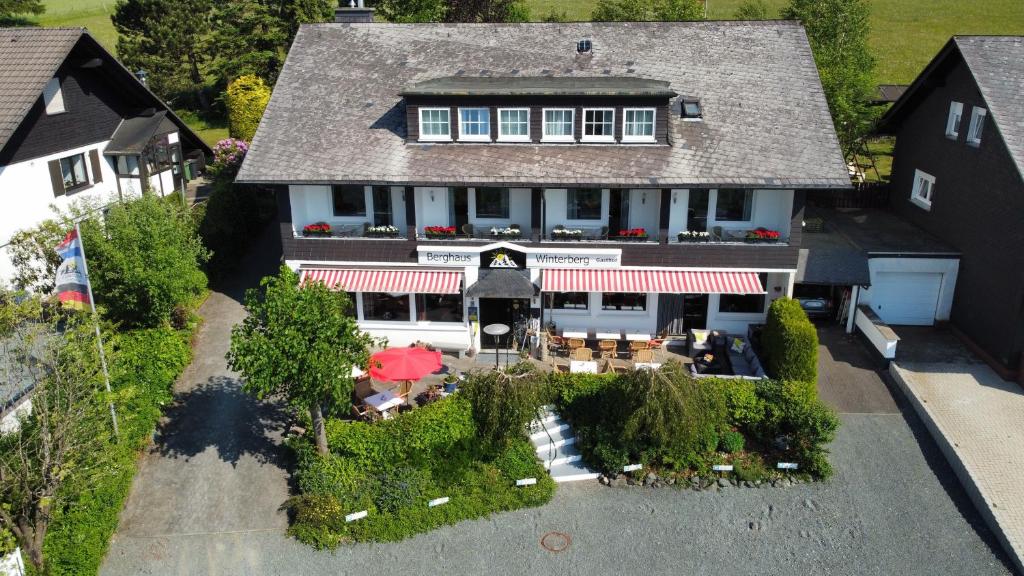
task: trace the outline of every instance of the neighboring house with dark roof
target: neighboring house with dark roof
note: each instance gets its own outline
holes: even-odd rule
[[[0,28],[0,192],[5,210],[0,211],[0,280],[10,280],[13,271],[6,248],[13,234],[53,216],[50,206],[67,207],[72,201],[87,198],[108,202],[140,193],[145,185],[161,195],[181,188],[195,166],[186,171],[185,160],[194,158],[200,166],[211,150],[156,96],[82,28]]]
[[[237,181],[279,185],[284,258],[302,277],[339,285],[354,295],[362,328],[399,346],[419,339],[458,349],[494,346],[481,328],[494,322],[512,325],[529,316],[564,330],[624,336],[709,328],[745,335],[748,324],[763,322],[769,301],[793,291],[806,196],[851,187],[804,29],[796,22],[678,22],[674,23],[442,24],[315,24],[300,27]],[[331,237],[316,237],[308,225],[328,223]]]
[[[1024,37],[954,36],[882,119],[882,130],[896,136],[890,203],[897,214],[947,243],[963,254],[950,321],[1001,368],[1005,377],[1021,367],[1024,342],[1024,188]]]

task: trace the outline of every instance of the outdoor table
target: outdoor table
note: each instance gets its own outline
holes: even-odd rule
[[[402,399],[398,397],[391,391],[385,391],[367,397],[364,401],[370,407],[383,414],[389,410],[402,404]]]
[[[624,338],[629,341],[648,341],[652,339],[651,334],[647,333],[627,333]]]
[[[577,328],[567,328],[569,329],[564,329],[562,334],[563,338],[575,338],[588,339],[588,332],[585,330]]]
[[[598,366],[596,361],[580,361],[574,360],[570,362],[570,373],[587,373],[598,374]]]
[[[597,332],[595,335],[596,339],[601,340],[619,340],[622,336],[621,332],[615,331],[617,332]]]
[[[635,363],[634,365],[636,369],[647,369],[656,370],[661,367],[661,363]]]

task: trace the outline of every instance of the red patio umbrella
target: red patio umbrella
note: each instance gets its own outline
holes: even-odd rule
[[[372,378],[382,381],[415,381],[442,368],[441,351],[431,351],[416,347],[408,348],[390,348],[372,355],[369,362],[369,373]]]

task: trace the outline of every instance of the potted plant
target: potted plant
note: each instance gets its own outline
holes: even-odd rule
[[[583,231],[580,229],[567,229],[560,225],[552,229],[552,239],[559,240],[581,240],[583,236]]]
[[[303,227],[303,236],[310,237],[327,237],[331,235],[331,226],[325,222],[318,222],[316,223],[307,225]]]
[[[634,229],[620,230],[615,239],[621,241],[646,241],[648,238],[648,234],[644,228],[632,228]]]
[[[428,226],[423,229],[425,234],[428,239],[445,238],[451,238],[455,236],[456,232],[456,228],[453,226]]]
[[[490,235],[501,238],[520,238],[522,233],[520,228],[516,227],[505,227],[507,228],[492,227],[490,230]]]
[[[382,225],[380,226],[371,226],[366,229],[366,236],[371,237],[375,237],[394,238],[398,236],[399,231],[397,227],[392,225]]]
[[[706,231],[693,231],[685,230],[677,233],[677,238],[680,243],[684,243],[709,242],[710,238],[710,234]]]
[[[780,232],[760,227],[749,231],[748,231],[744,240],[749,243],[774,243],[779,241],[780,237]]]

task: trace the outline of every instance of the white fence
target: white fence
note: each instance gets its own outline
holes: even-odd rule
[[[856,310],[855,321],[856,325],[885,360],[891,360],[895,358],[899,338],[892,329],[878,318],[869,307],[860,304]]]

